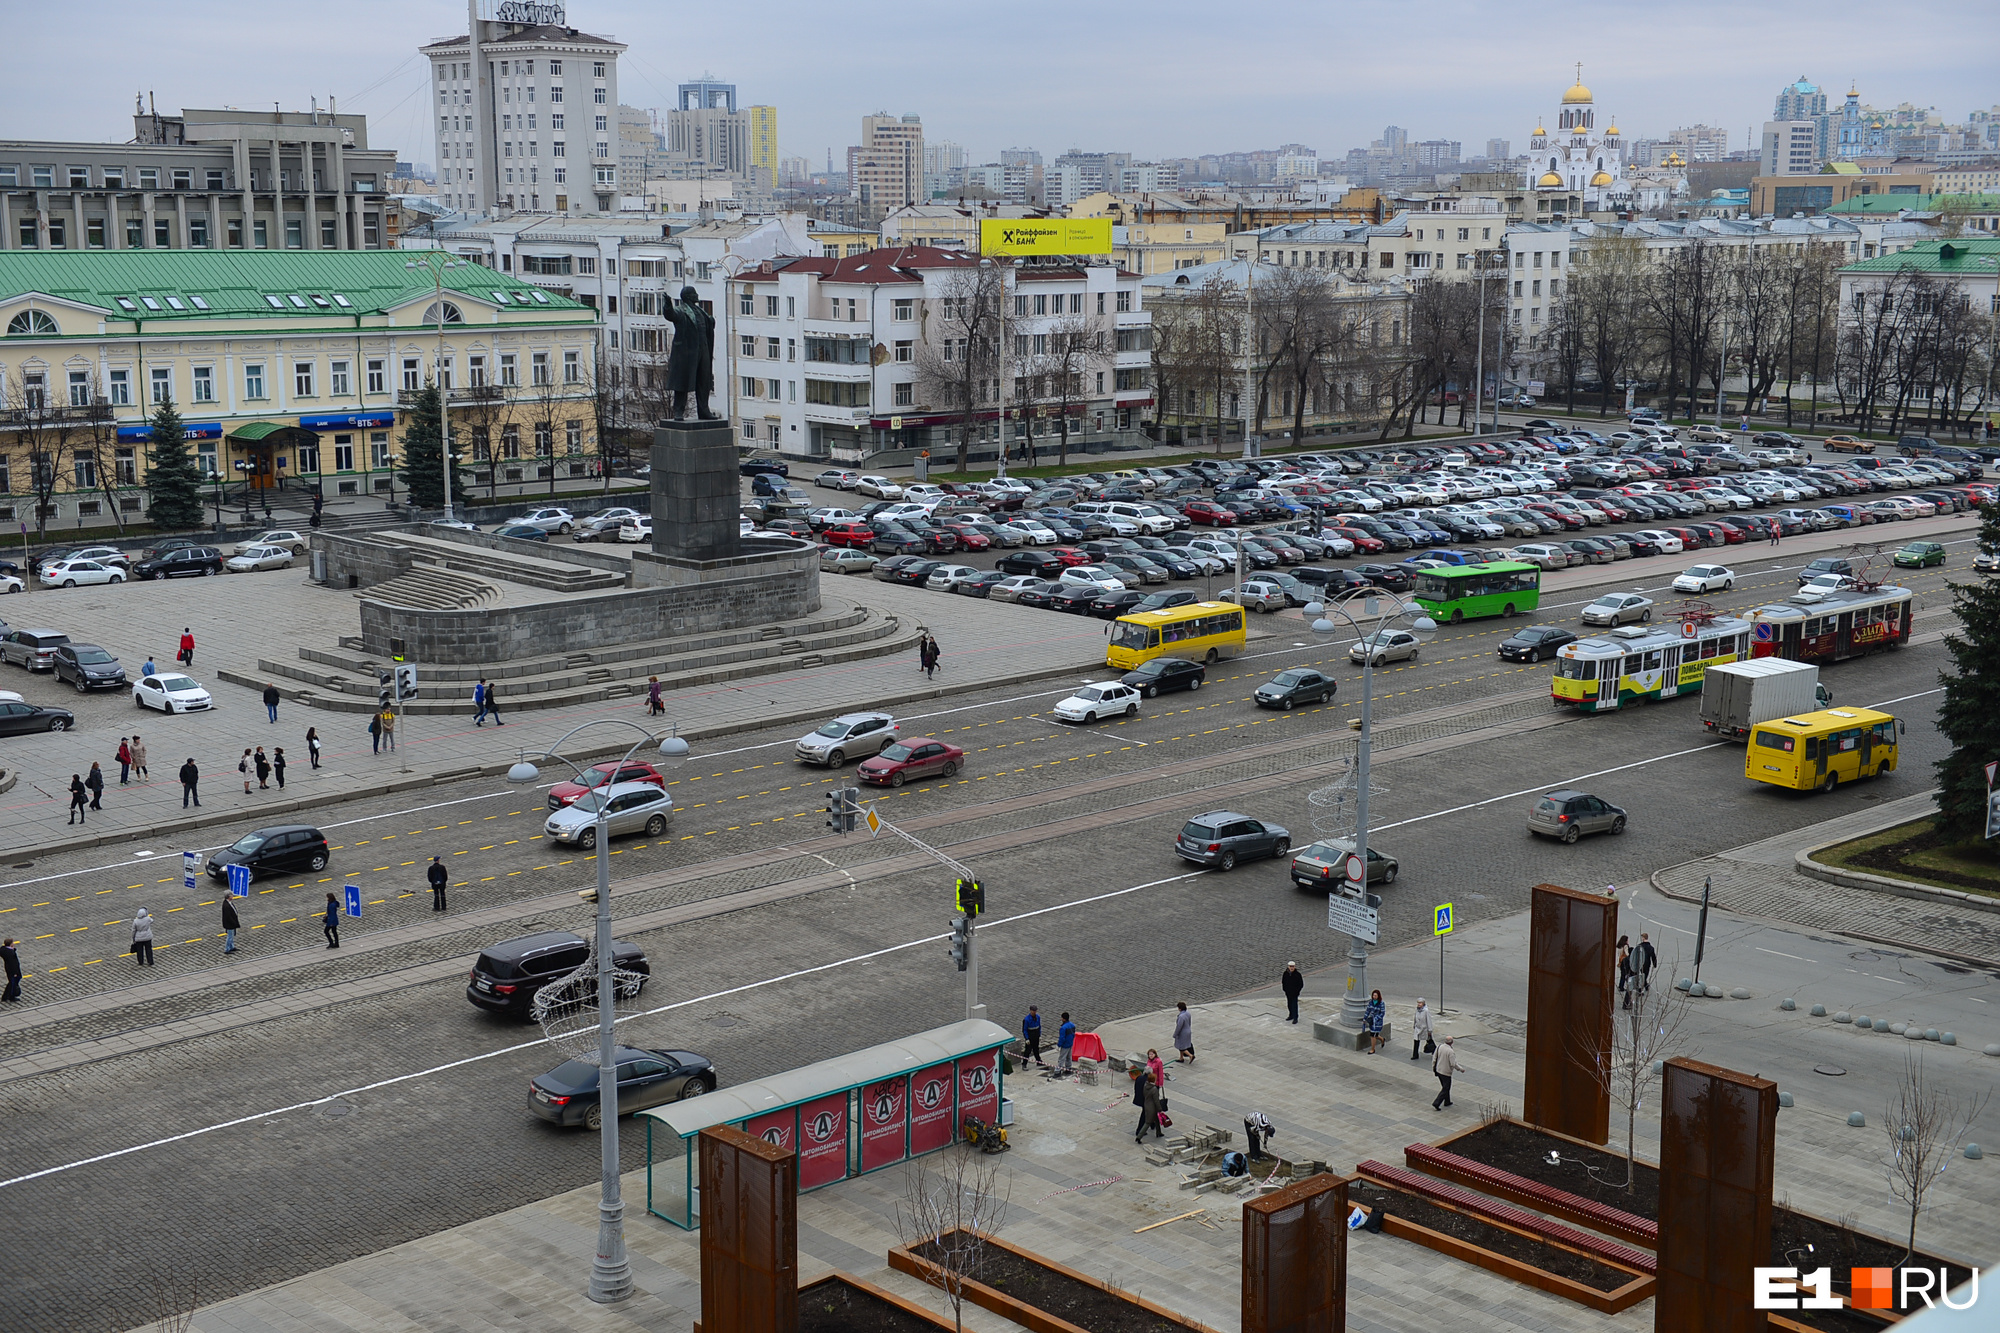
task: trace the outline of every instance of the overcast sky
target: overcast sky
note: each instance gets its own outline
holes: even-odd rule
[[[773,0],[754,5],[572,0],[569,23],[630,45],[620,67],[623,102],[666,110],[679,82],[707,71],[738,85],[741,102],[776,105],[782,150],[820,165],[858,137],[858,117],[878,110],[921,114],[929,140],[954,139],[984,162],[1006,147],[1129,151],[1147,159],[1303,143],[1328,158],[1367,144],[1393,123],[1417,138],[1459,139],[1470,156],[1502,137],[1521,153],[1539,115],[1550,115],[1582,60],[1585,81],[1628,137],[1652,137],[1696,122],[1726,127],[1733,149],[1770,114],[1777,89],[1804,74],[1838,103],[1851,81],[1879,108],[1910,100],[1955,121],[1999,102],[2000,5],[1914,0],[1891,7],[1851,0],[1678,0],[1674,5],[1437,0],[1362,6],[1279,0],[1244,7],[1214,0],[1115,5],[1079,1],[954,7],[955,17],[929,18],[922,8],[846,6]],[[134,92],[151,91],[162,111],[227,105],[305,110],[314,95],[368,116],[370,145],[430,161],[428,72],[414,50],[421,42],[464,30],[464,0],[347,0],[331,5],[274,0],[75,0],[10,7],[9,78],[0,88],[0,138],[129,140]]]

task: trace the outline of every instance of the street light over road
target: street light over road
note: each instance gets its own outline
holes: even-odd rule
[[[438,394],[440,441],[443,478],[443,519],[446,525],[454,524],[452,484],[452,466],[453,454],[448,424],[448,392],[446,384],[444,346],[445,305],[443,298],[442,278],[444,270],[467,266],[473,261],[451,258],[442,250],[422,251],[419,257],[405,262],[408,269],[428,269],[434,278],[435,301],[432,308],[437,318],[437,344],[434,381]],[[391,472],[393,494],[393,466]]]
[[[621,719],[597,719],[574,727],[537,758],[552,759],[570,767],[580,782],[590,786],[585,770],[557,752],[569,738],[590,727],[605,725],[624,726],[641,735],[607,774],[596,804],[596,837],[594,853],[597,862],[595,954],[599,1032],[599,1068],[601,1185],[599,1238],[587,1295],[598,1304],[622,1301],[632,1293],[632,1276],[624,1238],[619,1159],[615,992],[610,901],[608,800],[603,799],[613,784],[613,776],[642,749],[656,742],[663,757],[680,761],[690,754],[689,742],[672,733],[661,738],[635,723]],[[539,782],[540,771],[524,754],[507,772],[507,781],[524,785]]]

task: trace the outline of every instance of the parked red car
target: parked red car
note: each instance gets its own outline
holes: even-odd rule
[[[963,764],[964,752],[960,747],[928,737],[914,737],[901,740],[889,746],[878,755],[863,762],[857,770],[860,779],[873,784],[900,787],[910,780],[936,776],[953,777]]]
[[[1337,527],[1329,530],[1335,535],[1345,539],[1352,543],[1357,553],[1376,554],[1386,550],[1386,543],[1360,529],[1347,527]]]
[[[1194,500],[1183,506],[1182,512],[1194,523],[1214,527],[1235,526],[1239,519],[1235,513],[1207,500]]]
[[[1544,502],[1523,504],[1523,508],[1561,523],[1568,530],[1580,530],[1586,526],[1586,522],[1578,516],[1556,508]]]
[[[562,810],[590,791],[605,784],[607,778],[614,774],[616,782],[641,782],[665,788],[666,779],[653,765],[642,762],[607,761],[594,765],[585,771],[586,783],[568,780],[554,784],[548,792],[547,805],[550,810]]]
[[[1076,567],[1091,564],[1094,558],[1088,553],[1073,547],[1059,546],[1048,549],[1048,553],[1060,560],[1064,568]]]
[[[947,530],[957,537],[960,549],[967,551],[981,551],[991,548],[991,539],[978,531],[954,524],[947,524]]]
[[[873,528],[864,523],[842,523],[827,526],[819,536],[823,542],[830,546],[866,549],[872,544],[877,535]]]

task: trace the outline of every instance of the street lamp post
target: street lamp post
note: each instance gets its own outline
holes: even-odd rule
[[[595,947],[599,1038],[600,1160],[601,1180],[599,1237],[587,1294],[596,1303],[614,1303],[631,1295],[632,1278],[624,1237],[619,1158],[615,991],[610,903],[608,793],[616,767],[608,772],[602,790],[591,793],[597,798],[594,850],[597,863]],[[585,771],[557,752],[562,744],[582,730],[599,725],[623,726],[642,734],[619,761],[620,769],[642,748],[656,741],[662,754],[672,759],[686,758],[691,747],[674,733],[659,738],[639,725],[622,719],[596,719],[571,729],[538,758],[560,760],[588,787]],[[541,773],[524,755],[507,771],[507,780],[521,785],[537,782]]]
[[[1006,321],[1007,289],[1006,268],[997,264],[990,256],[979,260],[979,267],[996,279],[998,295],[996,305],[998,324],[997,338],[996,391],[999,415],[998,429],[999,437],[996,477],[1004,479],[1011,442],[1007,429],[1007,389],[1006,366],[1007,344]],[[1031,438],[1029,464],[1035,462]]]
[[[448,423],[448,392],[445,384],[443,270],[466,266],[473,261],[447,259],[442,249],[423,252],[422,257],[405,262],[408,269],[426,268],[433,275],[435,292],[434,309],[437,315],[437,347],[435,357],[435,382],[438,394],[439,420],[443,481],[443,520],[448,525],[455,523],[452,487],[452,449]]]
[[[1418,604],[1384,596],[1374,590],[1359,590],[1325,603],[1311,602],[1302,609],[1318,642],[1328,643],[1338,627],[1329,616],[1338,616],[1368,645],[1363,655],[1363,697],[1357,750],[1356,828],[1353,851],[1362,868],[1361,892],[1364,904],[1367,897],[1367,845],[1369,813],[1373,669],[1381,636],[1397,621],[1406,621],[1417,636],[1425,638],[1437,627]],[[1349,973],[1338,1026],[1360,1032],[1368,1000],[1366,943],[1357,935],[1350,936]],[[1363,618],[1373,620],[1374,630],[1366,630],[1347,608],[1359,600]]]

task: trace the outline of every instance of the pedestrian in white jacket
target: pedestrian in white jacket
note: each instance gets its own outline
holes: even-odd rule
[[[1432,1109],[1437,1110],[1453,1105],[1451,1096],[1453,1077],[1461,1069],[1455,1058],[1450,1035],[1439,1039],[1433,1067],[1440,1084],[1440,1089]]]
[[[1424,1044],[1431,1041],[1433,1033],[1433,1013],[1428,1009],[1426,999],[1420,998],[1417,1002],[1412,1024],[1413,1043],[1411,1060],[1417,1060]]]
[[[153,919],[147,909],[142,907],[132,920],[132,952],[138,965],[154,966],[153,951]]]

